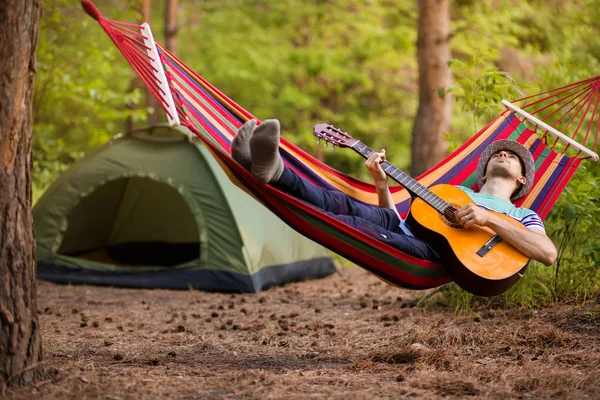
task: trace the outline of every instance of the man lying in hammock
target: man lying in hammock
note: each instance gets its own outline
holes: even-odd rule
[[[249,120],[241,127],[232,143],[232,157],[257,177],[261,182],[269,184],[320,209],[337,219],[365,233],[418,258],[437,262],[441,260],[437,250],[427,243],[414,236],[410,228],[397,212],[387,182],[387,176],[380,165],[385,159],[385,151],[375,152],[366,160],[365,165],[374,179],[379,201],[379,207],[360,203],[344,193],[317,187],[306,181],[284,165],[279,153],[280,128],[278,120],[266,120],[256,127],[256,120]],[[526,195],[534,182],[535,164],[530,152],[516,141],[502,140],[491,143],[480,157],[478,166],[479,192],[475,192],[468,188],[459,186],[475,202],[459,208],[456,212],[456,219],[465,227],[476,225],[489,227],[528,257],[550,266],[557,259],[557,251],[551,239],[546,235],[543,223],[536,213],[528,209],[515,207],[511,201]],[[487,209],[510,216],[522,223],[528,230],[521,229],[485,210]]]

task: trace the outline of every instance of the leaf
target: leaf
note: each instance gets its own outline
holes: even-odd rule
[[[592,191],[595,187],[593,184],[586,182],[582,183],[581,183],[578,185],[576,190],[580,192],[588,192]]]
[[[451,59],[447,62],[447,66],[451,68],[456,65],[456,66],[460,67],[465,66],[465,63],[457,59]]]
[[[576,208],[572,205],[568,205],[565,207],[564,214],[564,218],[566,221],[570,221],[574,220],[577,216],[577,212]]]
[[[445,99],[446,89],[443,87],[439,87],[437,91],[439,97],[443,100]]]

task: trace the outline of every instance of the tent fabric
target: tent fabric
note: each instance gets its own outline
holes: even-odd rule
[[[178,133],[175,140],[150,140],[142,135],[121,137],[95,149],[76,163],[49,188],[34,208],[39,278],[57,282],[88,283],[135,287],[192,288],[225,291],[258,291],[272,285],[298,280],[327,276],[335,270],[332,260],[325,249],[296,233],[231,183],[220,166],[201,143],[190,144],[185,135]]]
[[[230,271],[193,268],[181,269],[168,269],[164,268],[153,270],[121,270],[84,268],[61,264],[38,261],[38,278],[56,283],[67,284],[84,284],[138,288],[185,289],[193,289],[216,292],[254,292],[287,283],[322,278],[327,276],[334,272],[331,258],[325,256],[316,258],[282,265],[273,265],[264,267],[252,274],[235,273]]]

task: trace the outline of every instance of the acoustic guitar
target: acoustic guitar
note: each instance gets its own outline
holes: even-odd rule
[[[441,184],[427,188],[386,160],[381,166],[388,176],[400,184],[411,194],[412,200],[407,222],[416,237],[429,243],[441,254],[444,267],[457,284],[467,291],[480,296],[494,296],[502,293],[514,285],[523,274],[530,259],[489,228],[475,225],[466,228],[455,219],[455,212],[459,207],[473,202],[465,192],[453,185]],[[314,136],[340,148],[350,148],[366,159],[374,152],[371,148],[332,125],[319,124],[314,127]],[[515,219],[505,215],[489,211],[512,224],[524,229],[528,229]]]

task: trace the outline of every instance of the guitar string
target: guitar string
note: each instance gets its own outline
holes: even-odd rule
[[[460,225],[455,216],[454,212],[456,209],[434,193],[429,191],[434,196],[434,200],[428,199],[431,203],[427,204],[436,210],[446,218],[449,222],[454,223]],[[469,227],[465,227],[461,225],[463,229],[467,229],[473,233],[478,237],[482,238],[486,242],[493,238],[493,237],[497,235],[482,227],[477,225],[473,225]],[[443,211],[441,211],[432,204],[439,206],[445,203],[449,205],[445,206]],[[421,195],[424,197],[427,195]]]
[[[463,227],[463,229],[467,229],[486,240],[486,242],[497,236],[497,234],[489,231],[477,225],[473,225],[469,227]],[[443,212],[440,212],[435,206],[431,206],[445,216],[449,221],[458,223],[454,214],[452,211],[456,209],[450,204],[444,208]],[[355,145],[359,145],[360,149],[356,149],[367,158],[375,152],[359,140],[350,148],[354,148]],[[433,200],[429,199],[430,202],[435,203],[442,203],[435,205],[440,206],[447,202],[434,193],[429,190],[424,186],[417,182],[417,188],[422,191],[424,189],[433,194],[434,198]],[[398,171],[402,172],[386,160],[387,165],[384,169],[384,171],[389,173],[387,168],[391,167]],[[423,188],[419,188],[420,185]],[[415,192],[417,189],[413,189]],[[398,178],[392,177],[398,179]]]
[[[461,225],[463,229],[466,229],[485,239],[487,239],[486,241],[492,238],[496,235],[478,225],[473,225],[469,227],[464,227],[466,226]],[[452,206],[452,210],[445,210],[443,214],[445,217],[451,221],[456,221],[456,218],[451,214],[450,214],[454,208]]]
[[[420,194],[420,196],[425,197],[434,197],[432,198],[422,200],[427,200],[432,204],[428,204],[446,217],[450,222],[456,222],[458,225],[458,222],[453,214],[454,207],[441,198],[436,194],[432,192],[425,187],[417,183],[417,189],[411,188],[414,192],[421,191],[425,190],[434,196],[429,196],[426,194]],[[469,227],[462,227],[472,231],[478,236],[488,240],[496,235],[477,225],[474,225]],[[392,173],[387,169],[391,167],[396,170],[399,170],[388,161],[388,165],[384,168],[383,168],[385,172]],[[440,206],[444,205],[444,203],[448,204],[441,213],[439,209],[434,206]],[[418,195],[420,193],[415,193]],[[409,186],[408,184],[405,185]]]
[[[434,205],[440,206],[447,202],[441,198],[436,194],[432,192],[422,185],[417,182],[417,189],[411,188],[413,192],[414,192],[418,195],[417,191],[421,191],[425,190],[433,195],[433,199],[426,199],[435,205],[429,204],[431,206],[446,217],[451,222],[459,223],[452,211],[456,209],[450,204],[445,207],[443,212],[440,212]],[[486,242],[493,238],[496,234],[489,231],[477,225],[472,225],[471,227],[462,227],[469,230],[476,235],[481,238]],[[382,170],[391,175],[393,174],[388,170],[390,167],[397,171],[402,172],[391,163],[386,161],[387,165]],[[365,146],[368,154],[364,154],[368,157],[374,152]],[[421,194],[422,197],[427,197],[427,194]],[[393,176],[391,178],[401,179]],[[407,186],[411,185],[405,184]]]

